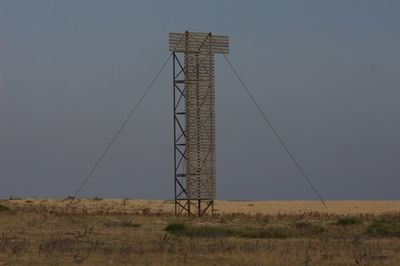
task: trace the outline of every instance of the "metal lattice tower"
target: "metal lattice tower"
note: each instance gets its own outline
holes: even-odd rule
[[[196,33],[187,31],[183,33],[169,33],[169,49],[173,54],[174,131],[174,169],[175,197],[175,215],[186,214],[190,216],[201,216],[209,212],[212,214],[214,210],[214,202],[216,195],[215,137],[215,114],[214,53],[229,53],[229,40],[227,36],[212,35],[211,33]],[[184,62],[183,64],[177,53],[183,53]]]

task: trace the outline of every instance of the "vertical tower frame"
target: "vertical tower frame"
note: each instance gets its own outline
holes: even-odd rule
[[[215,100],[214,77],[214,53],[228,53],[228,37],[215,35],[208,33],[195,33],[186,31],[185,33],[170,33],[169,47],[173,54],[173,86],[174,122],[174,179],[175,215],[202,216],[208,213],[213,214],[216,190],[215,143]],[[177,53],[183,53],[184,63],[177,54]]]

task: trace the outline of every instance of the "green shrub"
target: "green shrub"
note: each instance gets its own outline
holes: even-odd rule
[[[268,228],[262,229],[249,228],[239,231],[239,235],[240,237],[249,238],[264,238],[281,239],[296,236],[295,232],[292,231],[287,228],[281,227],[272,227]]]
[[[376,221],[378,222],[374,222],[367,227],[366,232],[367,234],[375,236],[381,236],[396,237],[400,237],[400,224],[398,223],[387,223],[380,221]]]
[[[349,225],[353,225],[360,224],[361,222],[361,220],[359,218],[355,217],[344,217],[346,218],[342,218],[338,219],[337,224],[340,225],[345,226]]]
[[[188,227],[186,230],[186,234],[187,236],[198,237],[223,237],[234,236],[235,234],[235,230],[228,228],[220,226],[202,226],[198,227]]]
[[[245,238],[285,238],[295,236],[294,232],[290,231],[286,228],[276,227],[266,228],[262,229],[258,228],[233,228],[221,226],[193,226],[187,225],[180,223],[171,223],[164,229],[167,231],[174,234],[187,236],[192,237],[231,237],[233,236]]]
[[[173,233],[179,233],[183,232],[187,228],[185,224],[181,223],[171,223],[165,228],[165,232],[166,231]]]
[[[232,236],[235,234],[234,230],[225,227],[219,226],[199,226],[195,227],[186,225],[181,223],[171,223],[164,229],[167,231],[176,234],[188,236],[193,237],[221,237]]]
[[[4,212],[11,211],[9,210],[11,209],[6,206],[0,204],[0,212]]]

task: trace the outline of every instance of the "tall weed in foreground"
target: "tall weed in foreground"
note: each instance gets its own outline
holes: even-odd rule
[[[165,231],[178,235],[193,237],[230,237],[253,238],[270,238],[274,239],[294,237],[298,235],[297,233],[289,228],[285,227],[269,227],[265,228],[247,227],[240,228],[212,225],[214,226],[194,226],[181,223],[170,223],[165,229]]]

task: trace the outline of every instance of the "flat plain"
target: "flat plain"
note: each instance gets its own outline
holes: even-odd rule
[[[177,217],[173,215],[173,201],[153,200],[105,199],[98,198],[86,199],[77,199],[72,202],[70,198],[62,199],[15,199],[0,200],[0,265],[165,265],[366,265],[400,265],[400,201],[327,201],[327,207],[316,201],[216,201],[216,215],[199,218]]]

